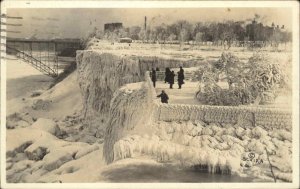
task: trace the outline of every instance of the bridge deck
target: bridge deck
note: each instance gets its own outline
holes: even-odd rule
[[[75,43],[80,44],[80,39],[31,39],[15,38],[7,38],[7,42],[14,42],[31,43]]]

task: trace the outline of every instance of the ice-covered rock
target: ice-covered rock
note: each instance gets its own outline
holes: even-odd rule
[[[7,131],[7,145],[6,152],[8,156],[7,169],[8,169],[7,176],[8,182],[36,182],[44,175],[49,173],[49,174],[68,162],[78,160],[98,149],[98,145],[90,145],[86,143],[78,142],[70,142],[64,141],[56,137],[47,131],[53,132],[53,129],[37,129],[34,127],[27,127]],[[49,120],[49,125],[54,125]]]
[[[85,117],[92,117],[94,118],[99,117],[99,124],[103,121],[102,127],[104,127],[107,120],[108,112],[109,112],[110,102],[113,97],[113,93],[119,89],[123,84],[138,82],[143,80],[144,72],[141,72],[139,66],[138,61],[130,58],[126,57],[119,56],[108,53],[104,53],[93,51],[82,51],[77,53],[76,59],[77,63],[78,80],[81,91],[83,97],[84,109],[84,113],[83,111]]]
[[[126,136],[126,133],[134,132],[143,133],[148,130],[150,131],[149,124],[151,117],[153,106],[152,102],[153,94],[151,89],[148,83],[144,82],[139,82],[141,83],[128,84],[121,88],[115,93],[111,102],[108,124],[107,125],[104,146],[104,156],[108,162],[112,162],[115,156],[114,143],[118,141],[122,137]],[[118,148],[122,150],[124,145],[121,141]]]
[[[97,145],[93,145],[89,146],[86,148],[80,150],[76,153],[75,158],[76,159],[78,159],[94,151],[99,149],[99,146]]]
[[[43,159],[46,154],[50,152],[49,151],[47,152],[47,148],[42,147],[38,147],[38,148],[32,151],[33,152],[29,151],[26,151],[26,154],[29,160],[31,160],[38,161]]]
[[[258,126],[257,126],[253,128],[252,131],[252,135],[254,138],[258,138],[258,139],[262,137],[266,137],[264,136],[268,135],[268,132],[260,127]]]
[[[50,119],[40,118],[30,127],[34,129],[39,129],[45,131],[54,135],[55,135],[55,136],[60,134],[60,129],[54,121]]]

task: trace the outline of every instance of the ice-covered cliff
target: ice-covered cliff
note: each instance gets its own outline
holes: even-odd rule
[[[78,80],[81,91],[83,97],[84,109],[84,116],[86,120],[90,120],[91,125],[99,127],[104,128],[107,119],[110,103],[114,92],[121,86],[127,83],[133,83],[141,81],[142,75],[139,69],[138,64],[134,60],[123,57],[119,57],[115,55],[106,53],[100,53],[92,51],[82,51],[77,53],[77,60]],[[96,123],[91,121],[94,119],[97,119]]]

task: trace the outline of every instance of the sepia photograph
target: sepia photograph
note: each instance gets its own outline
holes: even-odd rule
[[[114,183],[117,188],[149,187],[154,183],[153,188],[168,187],[177,188],[184,187],[230,188],[237,184],[238,188],[299,188],[299,4],[295,1],[283,2],[248,2],[222,2],[214,3],[195,1],[178,1],[169,7],[171,2],[158,1],[138,2],[73,2],[54,1],[44,4],[27,0],[17,5],[5,1],[1,13],[1,188],[80,187],[82,183],[109,188]]]

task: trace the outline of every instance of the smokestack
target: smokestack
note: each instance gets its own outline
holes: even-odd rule
[[[147,24],[147,17],[145,15],[144,28],[146,32]]]

